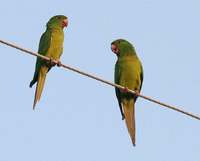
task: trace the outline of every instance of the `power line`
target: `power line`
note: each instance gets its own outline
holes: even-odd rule
[[[126,90],[126,88],[117,84],[110,82],[95,76],[82,71],[71,67],[67,65],[63,64],[58,61],[53,60],[54,63],[58,65],[59,63],[59,66],[63,66],[63,67],[68,69],[79,73],[89,77],[97,80],[110,85],[118,88],[124,90]],[[138,94],[138,96],[153,102],[164,106],[177,111],[192,117],[197,119],[200,120],[200,117],[198,116],[183,110],[173,106],[167,104],[156,100],[149,97],[145,96],[141,94]],[[0,42],[7,45],[17,49],[25,52],[35,56],[39,57],[48,61],[53,61],[50,58],[39,54],[28,50],[23,48],[7,42],[2,40],[0,40]],[[134,94],[135,94],[135,91],[128,89],[127,93],[128,92]]]

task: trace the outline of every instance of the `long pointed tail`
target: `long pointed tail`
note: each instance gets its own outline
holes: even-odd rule
[[[33,107],[33,109],[34,111],[37,101],[39,101],[42,93],[46,77],[47,71],[48,71],[48,67],[44,66],[42,67],[41,67],[38,79],[38,81],[35,94],[34,102]]]
[[[133,145],[135,146],[135,112],[134,103],[132,104],[134,105],[129,108],[126,107],[128,106],[123,105],[125,117],[126,125],[129,133],[132,140]]]

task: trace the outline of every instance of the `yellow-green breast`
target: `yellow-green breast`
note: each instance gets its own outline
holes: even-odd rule
[[[54,59],[55,60],[59,60],[63,50],[63,49],[64,33],[62,29],[60,30],[53,30],[51,36],[51,41],[50,46],[46,54],[47,57],[50,57]]]

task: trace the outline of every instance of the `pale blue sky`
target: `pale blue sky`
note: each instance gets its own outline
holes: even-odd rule
[[[0,68],[1,76],[0,91],[0,161],[91,161],[199,161],[200,139],[200,121],[140,98],[136,102],[136,147],[133,148],[124,120],[122,121],[115,94],[114,88],[63,68],[54,68],[48,74],[42,96],[34,112],[32,108],[35,88],[29,89],[29,84],[33,76],[35,64],[35,57],[4,45],[0,44],[1,61]],[[117,57],[110,51],[110,44],[114,39],[124,38],[133,44],[143,65],[144,73],[144,81],[141,93],[198,115],[200,115],[200,104],[199,100],[200,82],[200,47],[200,1],[196,0],[185,1],[181,0],[169,0],[165,1],[157,0],[114,0],[99,0],[79,1],[71,0],[41,1],[9,0],[2,1],[0,6],[1,22],[0,39],[10,42],[33,51],[37,52],[40,37],[45,30],[45,25],[52,16],[59,14],[65,14],[69,20],[69,27],[64,29],[65,37],[63,54],[60,60],[64,63],[112,82],[114,77],[114,67]]]

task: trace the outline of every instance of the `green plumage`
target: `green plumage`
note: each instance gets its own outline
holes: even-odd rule
[[[121,85],[121,86],[125,86],[132,90],[140,92],[142,86],[143,76],[143,71],[141,63],[137,56],[135,51],[133,45],[131,44],[127,41],[122,39],[119,39],[114,41],[111,45],[112,45],[111,49],[115,52],[118,57],[115,67],[115,83]],[[137,96],[130,93],[128,93],[123,90],[116,88],[115,87],[116,94],[121,112],[123,117],[123,115],[124,115],[126,122],[127,127],[132,140],[134,147],[135,145],[135,123],[134,104],[137,98]],[[122,104],[123,106],[123,111],[122,108]],[[124,114],[123,112],[124,109]]]
[[[59,60],[63,50],[63,46],[64,36],[63,27],[67,26],[68,22],[67,17],[62,15],[58,15],[51,18],[47,24],[47,28],[44,34],[42,35],[40,40],[38,53],[45,56],[49,57],[55,60]],[[38,57],[36,62],[35,71],[33,78],[33,80],[31,81],[29,86],[32,87],[37,81],[37,85],[36,89],[34,102],[33,107],[34,110],[36,105],[37,101],[39,101],[41,96],[45,81],[47,72],[51,69],[52,65],[51,65],[44,60]]]

